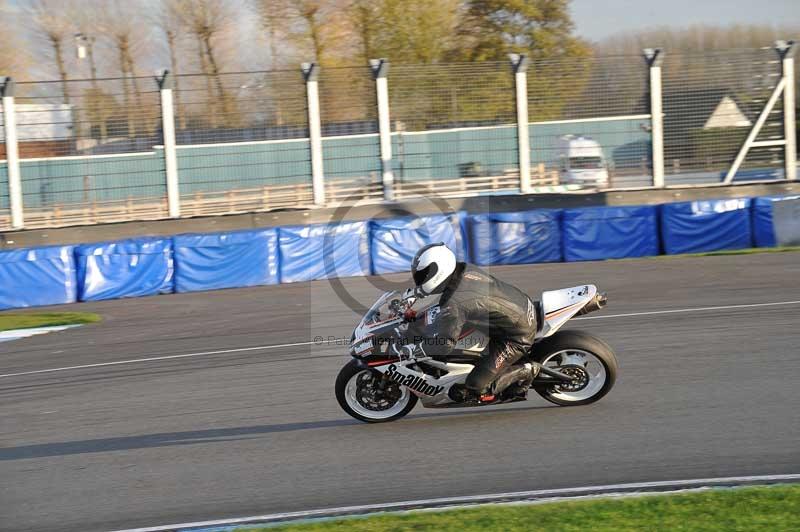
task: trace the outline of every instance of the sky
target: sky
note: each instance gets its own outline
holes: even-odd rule
[[[795,25],[800,24],[800,0],[572,0],[572,13],[578,36],[597,41],[619,32],[664,26],[680,28],[695,24],[714,25],[753,24]]]

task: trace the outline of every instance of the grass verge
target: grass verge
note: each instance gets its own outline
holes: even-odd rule
[[[607,532],[625,530],[738,531],[764,530],[777,531],[797,530],[800,523],[800,485],[722,489],[671,495],[654,495],[629,498],[590,500],[529,505],[490,505],[470,509],[435,512],[416,512],[255,529],[272,532],[279,530],[290,532],[346,532],[420,531],[427,530],[460,532],[553,530],[573,532],[589,530]]]
[[[0,313],[0,331],[62,325],[70,325],[91,323],[100,321],[101,317],[97,314],[84,312],[60,312],[56,313]]]

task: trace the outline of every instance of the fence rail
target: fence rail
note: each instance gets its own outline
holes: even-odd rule
[[[321,68],[307,65],[302,70],[169,76],[50,82],[2,83],[3,109],[0,133],[0,230],[248,212],[290,207],[307,208],[344,202],[397,200],[414,196],[537,192],[719,183],[729,173],[736,179],[793,179],[796,173],[794,121],[794,47],[785,43],[770,48],[691,54],[648,51],[644,56],[589,57],[570,61],[529,61],[522,56],[507,62],[422,65],[390,65],[383,59],[368,67]]]

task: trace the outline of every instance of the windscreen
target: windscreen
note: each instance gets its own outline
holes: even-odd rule
[[[361,324],[362,325],[373,323],[377,321],[381,321],[389,318],[390,314],[389,304],[394,298],[399,298],[399,294],[396,290],[391,292],[387,292],[377,299],[376,301],[363,317]]]

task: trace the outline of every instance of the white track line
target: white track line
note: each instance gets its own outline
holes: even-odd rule
[[[721,306],[705,307],[685,309],[662,310],[610,315],[602,315],[586,317],[574,318],[576,320],[581,320],[604,319],[626,317],[664,314],[681,313],[695,312],[719,310],[775,306],[800,304],[800,300],[795,301],[791,301],[751,304],[742,304]]]
[[[624,493],[631,493],[663,490],[688,489],[706,486],[727,486],[758,483],[793,482],[800,481],[800,474],[745,476],[617,484],[558,489],[550,489],[456,497],[437,498],[378,504],[340,507],[242,517],[121,530],[116,532],[162,532],[174,530],[243,524],[248,523],[252,524],[314,518],[355,515],[376,512],[395,511],[464,505],[560,498],[596,494],[610,495]]]
[[[309,341],[296,343],[278,344],[192,353],[116,361],[72,366],[5,374],[0,374],[0,378],[4,378],[74,370],[101,367],[158,361],[194,357],[243,352],[276,349],[292,347],[313,345],[317,342]],[[792,301],[707,307],[640,312],[623,314],[605,315],[576,318],[578,320],[606,319],[678,313],[685,313],[746,308],[793,305],[800,304],[800,300]]]
[[[91,364],[80,365],[16,373],[6,374],[0,374],[0,378],[37,374],[63,371],[90,368],[139,363],[145,362],[166,360],[222,354],[260,350],[266,350],[289,347],[302,346],[314,344],[316,342],[301,342],[297,343],[280,344],[230,349],[193,353],[144,358]]]

